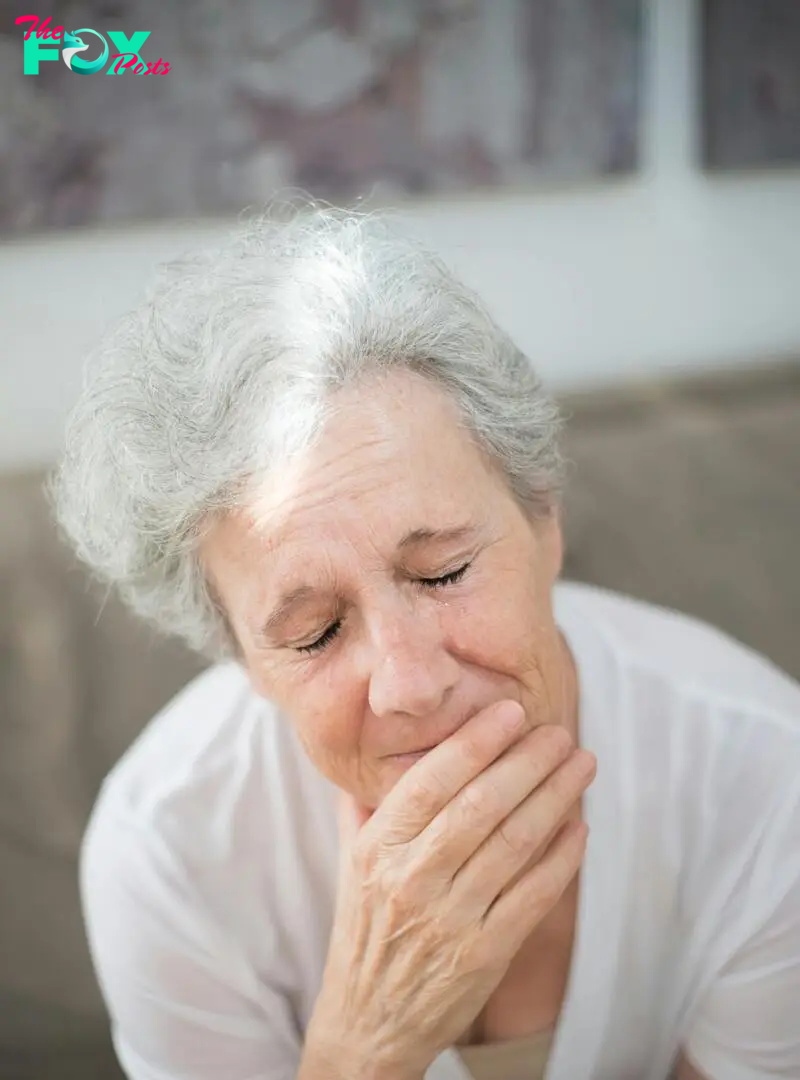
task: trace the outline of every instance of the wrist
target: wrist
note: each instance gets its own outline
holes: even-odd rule
[[[306,1039],[300,1068],[296,1080],[383,1080],[424,1080],[424,1072],[398,1064],[378,1060],[374,1054],[359,1051],[358,1047],[353,1045],[352,1039],[322,1038],[317,1035]]]

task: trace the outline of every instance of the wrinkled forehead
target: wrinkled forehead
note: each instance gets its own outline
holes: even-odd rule
[[[396,511],[406,510],[412,514],[460,511],[487,482],[496,482],[495,471],[468,432],[454,404],[443,391],[433,388],[421,378],[403,374],[342,392],[324,427],[313,444],[272,470],[251,488],[243,514],[248,527],[274,536],[292,524],[318,517],[321,523],[354,514],[373,518],[377,522]]]
[[[243,506],[222,517],[204,543],[202,558],[222,597],[230,599],[237,608],[260,609],[275,591],[302,582],[333,589],[343,581],[424,555],[435,569],[436,558],[470,550],[500,527],[503,511],[499,501],[508,498],[498,479],[487,470],[480,455],[463,440],[451,448],[434,428],[429,433],[436,453],[419,438],[408,438],[404,427],[378,431],[368,426],[330,432],[330,438],[286,467],[267,476]]]

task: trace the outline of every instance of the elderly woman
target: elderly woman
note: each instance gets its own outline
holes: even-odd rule
[[[441,263],[378,217],[317,210],[283,222],[255,219],[221,247],[167,264],[146,300],[113,329],[93,360],[54,488],[59,517],[81,556],[141,613],[218,661],[157,715],[106,780],[83,843],[82,885],[89,940],[122,1065],[132,1080],[459,1080],[469,1077],[628,1080],[800,1078],[800,687],[765,660],[705,624],[601,590],[558,580],[561,568],[559,418],[530,363]]]

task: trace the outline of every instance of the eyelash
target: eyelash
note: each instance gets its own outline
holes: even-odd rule
[[[472,563],[467,563],[458,569],[449,573],[436,578],[422,578],[417,581],[433,590],[447,587],[459,583]],[[331,624],[317,640],[309,645],[297,647],[295,651],[305,654],[312,654],[323,651],[327,646],[337,635],[342,621],[338,619],[335,623]]]

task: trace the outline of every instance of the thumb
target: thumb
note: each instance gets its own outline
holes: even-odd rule
[[[340,844],[343,850],[349,850],[352,846],[361,829],[374,812],[360,803],[348,792],[341,790],[338,793],[337,808]]]

